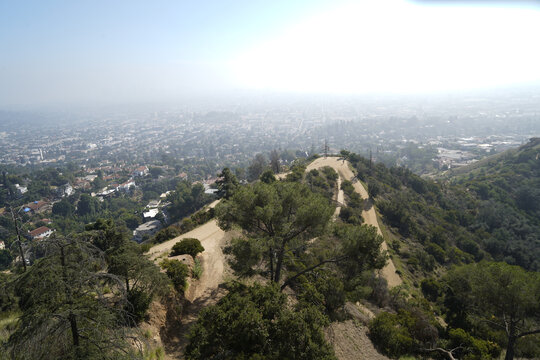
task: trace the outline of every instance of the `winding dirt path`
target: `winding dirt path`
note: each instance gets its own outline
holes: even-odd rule
[[[349,163],[336,157],[328,157],[324,158],[319,158],[308,165],[306,171],[308,171],[328,166],[332,167],[341,176],[339,177],[353,182],[354,189],[360,194],[363,199],[368,199],[369,197],[367,191],[359,181],[353,181],[355,176],[350,167]],[[396,272],[395,266],[392,260],[390,258],[384,268],[380,270],[381,274],[387,281],[389,288],[391,288],[402,284],[402,280]],[[362,215],[366,224],[374,226],[376,228],[379,235],[383,236],[378,223],[374,207],[372,206],[368,209],[364,209]],[[381,246],[383,250],[388,250],[386,242],[384,240]],[[343,201],[339,201],[339,192],[338,194],[338,201],[343,204]],[[337,215],[339,213],[336,208]]]
[[[192,324],[196,321],[198,314],[203,308],[214,304],[226,293],[219,285],[223,283],[226,270],[225,260],[222,249],[228,237],[226,233],[218,227],[216,220],[212,220],[187,233],[153,247],[148,252],[150,259],[159,262],[161,258],[166,258],[175,244],[183,238],[198,238],[205,250],[198,257],[202,264],[203,271],[200,279],[196,280],[192,279],[185,296],[188,301],[183,311],[180,326],[175,326],[175,331],[168,331],[166,337],[162,339],[165,350],[165,359],[178,359],[183,358],[183,352],[187,343],[186,336]],[[215,207],[217,201],[208,206]]]

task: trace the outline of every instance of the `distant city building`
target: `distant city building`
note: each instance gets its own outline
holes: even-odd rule
[[[160,197],[161,199],[165,199],[167,196],[168,195],[172,192],[171,191],[167,191],[167,192],[161,194]]]
[[[100,197],[109,197],[113,195],[116,191],[116,188],[111,188],[113,189],[106,189],[101,192],[97,193],[96,195]]]
[[[73,187],[76,189],[87,189],[91,188],[91,184],[90,181],[89,181],[84,178],[82,178],[78,177],[77,179],[76,177]]]
[[[158,208],[161,202],[160,200],[154,200],[150,201],[146,207],[149,209],[156,208]]]
[[[131,186],[135,186],[135,182],[133,180],[129,180],[125,182],[119,185],[118,184],[117,190],[120,191],[129,191]]]

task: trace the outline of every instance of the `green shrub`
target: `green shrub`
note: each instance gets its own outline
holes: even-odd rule
[[[180,231],[176,227],[172,226],[169,226],[169,227],[162,229],[156,233],[152,240],[152,242],[158,244],[174,238],[180,235]]]
[[[261,262],[262,256],[262,250],[258,243],[249,240],[244,238],[233,238],[228,246],[224,247],[224,253],[234,255],[229,258],[229,264],[234,271],[236,275],[241,277],[246,276],[251,276],[255,274],[254,268]]]
[[[434,257],[438,263],[443,264],[445,263],[446,259],[446,254],[443,248],[435,243],[430,242],[426,244],[425,248],[427,252],[428,253]]]
[[[192,325],[188,338],[190,343],[186,346],[185,358],[189,360],[210,359],[226,359],[261,360],[265,359],[336,360],[332,349],[326,341],[322,330],[328,323],[328,319],[314,307],[307,307],[299,309],[291,309],[286,305],[287,297],[274,285],[266,286],[256,285],[249,287],[238,284],[230,284],[229,293],[215,305],[206,307],[201,311],[196,323]]]
[[[0,250],[0,270],[4,270],[8,268],[10,265],[13,259],[13,258],[8,250]]]
[[[140,248],[142,253],[145,253],[149,251],[153,244],[149,242],[148,243],[140,244]]]
[[[374,320],[369,324],[370,336],[372,340],[382,353],[388,356],[397,358],[403,355],[410,355],[421,351],[421,349],[430,347],[432,344],[437,343],[439,337],[436,322],[432,316],[417,307],[414,307],[409,310],[401,310],[396,314],[382,312],[376,316]]]
[[[205,251],[203,247],[198,239],[194,238],[185,238],[175,244],[172,249],[171,256],[175,256],[179,255],[188,254],[195,258],[199,252]]]
[[[430,301],[436,301],[438,297],[442,294],[442,287],[441,283],[436,280],[432,278],[428,278],[430,279],[423,279],[421,283],[421,286],[422,292],[426,298]]]
[[[192,218],[187,218],[183,219],[180,225],[180,226],[182,233],[185,233],[190,231],[194,229],[195,227],[194,221],[190,219]]]
[[[192,277],[198,279],[200,279],[201,275],[202,275],[203,269],[199,259],[195,258],[194,261],[194,266],[192,270]]]
[[[373,342],[382,353],[391,357],[398,357],[412,352],[413,340],[407,328],[401,325],[399,319],[398,315],[385,312],[381,312],[369,325],[370,337]]]
[[[352,224],[356,225],[360,225],[363,223],[362,210],[358,208],[354,208],[349,206],[348,206],[341,208],[341,210],[339,216],[343,221]]]
[[[189,268],[184,264],[177,260],[172,260],[166,259],[161,262],[161,267],[165,269],[167,275],[171,280],[173,284],[175,289],[180,293],[184,293],[187,287],[186,279],[189,273]]]
[[[145,292],[145,291],[133,289],[128,292],[127,297],[128,304],[126,306],[126,310],[130,315],[136,323],[140,323],[144,318],[152,300],[152,295]]]
[[[500,355],[501,351],[500,347],[496,344],[490,341],[479,339],[474,337],[462,329],[458,328],[449,330],[450,346],[454,347],[462,346],[464,349],[461,354],[463,359],[470,360],[484,360],[496,358]]]

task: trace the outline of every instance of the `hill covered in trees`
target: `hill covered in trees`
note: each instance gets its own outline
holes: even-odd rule
[[[503,261],[537,272],[540,268],[540,140],[533,139],[529,143],[517,149],[491,157],[470,167],[460,169],[434,181],[424,179],[403,168],[388,168],[380,164],[370,164],[368,160],[354,155],[348,156],[357,170],[359,179],[365,181],[384,220],[394,230],[395,238],[394,250],[414,268],[431,272],[436,266],[483,260]]]
[[[423,179],[404,168],[389,168],[353,154],[342,152],[351,162],[360,180],[366,183],[372,200],[388,229],[386,241],[389,242],[392,257],[407,285],[405,290],[420,302],[413,306],[394,305],[394,311],[372,323],[371,333],[375,342],[388,354],[394,356],[410,353],[422,354],[431,348],[414,336],[399,340],[404,326],[411,333],[421,317],[419,308],[438,315],[444,322],[431,322],[436,327],[444,325],[437,333],[444,348],[438,352],[444,354],[460,341],[474,343],[473,338],[506,347],[506,359],[512,358],[515,350],[520,356],[537,358],[540,353],[538,333],[539,329],[540,303],[539,277],[540,233],[538,210],[538,199],[540,159],[539,139],[532,139],[529,143],[517,149],[489,158],[470,167],[461,169],[435,181]],[[457,348],[454,354],[458,358],[494,358],[497,352],[488,353],[489,344],[475,350],[472,344],[466,352]],[[473,337],[466,341],[463,334]]]

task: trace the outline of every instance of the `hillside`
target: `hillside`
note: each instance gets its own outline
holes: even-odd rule
[[[537,203],[539,142],[534,139],[528,145],[477,164],[438,181],[424,179],[403,168],[390,168],[343,150],[340,157],[315,157],[307,161],[298,161],[276,178],[268,168],[255,182],[241,185],[228,169],[224,169],[216,185],[223,198],[188,218],[157,233],[151,243],[139,246],[127,240],[124,230],[111,220],[98,220],[73,239],[55,238],[50,245],[68,249],[70,271],[81,278],[85,288],[105,295],[95,308],[103,313],[97,326],[86,324],[96,334],[109,326],[110,332],[101,337],[104,345],[116,336],[135,359],[143,356],[125,340],[133,335],[141,341],[145,359],[200,359],[217,358],[312,359],[399,358],[403,356],[479,359],[512,357],[536,358],[540,355],[539,336],[540,289]],[[11,352],[35,340],[24,331],[29,326],[42,329],[30,320],[42,308],[26,301],[41,294],[30,288],[46,274],[54,285],[58,266],[64,267],[64,251],[37,254],[26,275],[14,267],[0,282],[7,296],[0,297],[2,308],[12,325],[3,327],[3,347]],[[84,358],[73,334],[78,332],[65,326],[59,352]],[[173,254],[178,242],[194,242],[202,246],[193,255]],[[56,301],[68,309],[97,299],[81,295],[74,304],[69,295]],[[84,278],[91,268],[110,279],[96,282]],[[63,292],[51,286],[39,289],[43,297]],[[111,314],[124,310],[127,319],[113,324]],[[93,263],[77,263],[77,258],[94,256]],[[67,277],[60,278],[68,286],[79,286]],[[189,192],[173,192],[181,201]],[[66,326],[68,321],[46,319]],[[107,348],[112,358],[117,358],[113,348]],[[189,219],[192,225],[189,229],[182,226]]]
[[[488,158],[469,167],[460,169],[436,181],[425,180],[404,168],[387,168],[380,164],[369,165],[369,161],[353,155],[352,160],[360,179],[367,182],[376,193],[375,203],[385,221],[392,229],[395,237],[394,250],[407,265],[407,269],[412,273],[420,271],[429,272],[440,266],[489,259],[518,265],[530,270],[540,270],[540,203],[540,139],[533,139],[529,143],[517,149]]]
[[[464,167],[447,175],[450,183],[463,186],[475,194],[480,204],[480,211],[479,216],[482,220],[482,229],[493,235],[486,243],[486,249],[495,259],[504,261],[538,271],[540,267],[539,261],[540,257],[540,138],[532,138],[530,142],[514,150],[510,150],[486,159],[470,166]]]
[[[415,336],[397,346],[400,328],[406,327],[411,334],[414,330],[414,321],[427,322],[431,314],[440,315],[432,325],[445,330],[438,335],[446,339],[441,344],[456,344],[467,336],[477,337],[498,344],[499,349],[486,347],[474,349],[479,357],[496,357],[506,345],[506,359],[512,359],[516,351],[523,357],[537,358],[540,353],[537,318],[540,304],[539,274],[540,242],[539,189],[540,139],[532,139],[529,143],[517,149],[487,159],[437,181],[423,179],[404,168],[388,168],[357,155],[342,151],[352,164],[359,179],[367,184],[368,192],[388,231],[385,235],[394,262],[405,284],[404,291],[412,296],[405,305],[393,303],[392,308],[399,313],[378,316],[370,328],[371,338],[385,354],[395,356],[410,353],[406,346],[417,341],[415,353],[422,354],[421,343]],[[537,329],[524,332],[517,328],[517,312],[521,312],[520,326]],[[419,317],[420,308],[430,311]],[[516,334],[533,335],[528,338],[522,338]],[[519,338],[518,350],[513,346]],[[529,315],[522,313],[526,307]],[[457,354],[466,355],[458,350]]]

